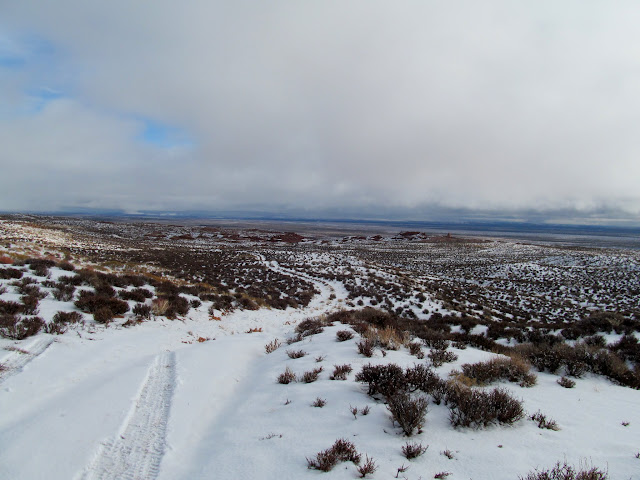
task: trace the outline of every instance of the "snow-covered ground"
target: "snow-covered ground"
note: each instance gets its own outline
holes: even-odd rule
[[[529,414],[539,410],[559,424],[560,431],[543,430],[526,418],[512,426],[474,430],[452,428],[445,405],[430,404],[424,432],[409,439],[430,446],[424,455],[409,462],[400,449],[408,440],[392,422],[385,405],[366,396],[366,387],[354,381],[355,374],[367,363],[411,365],[419,361],[404,349],[368,359],[358,354],[355,339],[337,343],[335,332],[349,327],[336,324],[319,334],[266,355],[264,345],[275,338],[286,339],[301,320],[341,306],[341,295],[330,301],[330,294],[345,293],[325,281],[316,285],[321,292],[306,309],[239,311],[215,321],[201,307],[183,320],[156,319],[131,328],[91,326],[56,336],[43,334],[18,342],[3,340],[0,360],[6,367],[0,382],[0,479],[157,479],[236,478],[268,479],[331,478],[351,479],[359,476],[353,463],[341,463],[329,474],[307,469],[307,460],[341,437],[352,441],[360,452],[373,458],[379,468],[371,478],[395,478],[402,465],[410,467],[396,478],[428,479],[441,472],[450,472],[449,479],[515,479],[537,467],[547,468],[559,461],[608,469],[610,479],[640,479],[640,423],[640,392],[613,384],[602,377],[586,376],[572,390],[559,387],[556,375],[538,374],[538,385],[528,389],[509,384],[503,385],[523,400]],[[316,383],[278,384],[276,378],[288,365],[297,375],[320,366],[324,369]],[[437,370],[442,377],[461,364],[489,358],[492,354],[469,348],[462,350],[452,349],[460,359]],[[329,380],[334,365],[349,363],[354,368],[347,381]],[[371,408],[369,415],[353,417],[349,407]],[[308,355],[291,360],[285,351],[303,349]],[[324,408],[310,406],[318,396],[326,401]],[[441,453],[447,450],[454,454],[451,459]],[[254,328],[262,332],[245,333]]]
[[[294,280],[291,285],[310,285],[318,292],[305,308],[242,310],[211,316],[207,300],[176,321],[161,317],[127,328],[122,325],[132,313],[104,327],[83,313],[86,323],[73,325],[62,335],[39,334],[19,341],[0,338],[0,474],[0,479],[75,479],[289,479],[312,478],[351,479],[359,477],[355,464],[341,463],[328,473],[307,469],[307,461],[342,437],[352,442],[364,457],[373,458],[378,468],[370,478],[416,480],[433,478],[514,480],[538,468],[548,469],[558,462],[607,470],[609,479],[640,479],[640,391],[614,384],[604,377],[587,374],[571,390],[559,386],[557,375],[538,373],[537,384],[529,389],[505,382],[498,384],[523,401],[528,415],[539,411],[557,423],[560,430],[541,429],[527,417],[510,426],[495,426],[477,430],[451,427],[448,407],[430,402],[423,431],[408,439],[393,422],[385,404],[366,395],[367,387],[354,379],[364,365],[396,363],[404,368],[429,361],[411,356],[405,347],[367,358],[357,352],[358,337],[338,343],[335,332],[352,328],[339,324],[287,346],[299,322],[347,307],[354,308],[359,297],[369,306],[373,297],[352,295],[368,275],[371,294],[389,295],[391,309],[406,308],[423,320],[434,311],[448,313],[442,301],[416,287],[415,281],[427,279],[440,289],[447,277],[413,266],[408,261],[423,258],[402,246],[384,262],[365,264],[349,254],[251,251],[250,255],[271,273]],[[519,287],[533,299],[540,289],[564,298],[564,291],[536,283],[551,272],[549,286],[570,273],[524,258],[505,267],[486,259],[479,263],[506,286],[486,294],[502,295],[515,271],[532,278]],[[7,229],[6,252],[44,257],[61,246],[85,248],[99,244],[92,236],[81,245],[71,234]],[[78,311],[73,303],[53,300],[53,286],[44,286],[45,277],[18,265],[25,277],[33,278],[48,296],[39,301],[39,316],[49,323],[57,311]],[[459,359],[435,369],[442,379],[461,365],[493,358],[494,354],[469,347],[451,350]],[[284,385],[275,380],[288,367],[297,375],[322,367],[318,380],[312,383],[296,382]],[[0,295],[3,302],[22,301],[16,285],[0,279]],[[401,449],[409,440],[429,448],[418,458],[406,460]],[[454,291],[460,297],[473,289],[474,271],[461,269],[462,286]],[[514,248],[526,253],[534,247],[486,243],[473,249],[498,248],[513,256]],[[346,381],[330,380],[335,364],[353,367]],[[613,255],[622,267],[621,276],[637,267],[637,262]],[[73,273],[52,266],[48,272],[50,283]],[[264,346],[278,338],[281,347],[267,355]],[[286,352],[302,350],[307,354],[294,360]],[[479,323],[471,333],[484,333],[488,325]],[[395,268],[407,263],[411,276]],[[322,408],[311,406],[318,398],[327,402]],[[405,286],[407,291],[392,292],[390,286]],[[513,297],[504,297],[503,304],[512,307]],[[609,334],[606,341],[616,342],[621,336]],[[481,306],[468,302],[469,308],[482,312]],[[537,305],[522,308],[538,314]],[[609,256],[601,254],[597,262],[608,261]],[[608,299],[603,305],[615,311]],[[598,295],[608,292],[608,282]],[[91,289],[85,283],[76,290]]]

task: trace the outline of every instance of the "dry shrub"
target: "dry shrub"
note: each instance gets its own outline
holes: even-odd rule
[[[501,380],[507,380],[514,383],[518,383],[522,386],[530,387],[536,384],[536,376],[530,373],[530,365],[521,358],[517,356],[511,357],[496,357],[484,362],[479,362],[472,364],[465,364],[461,367],[463,376],[476,380],[480,385],[484,385]]]
[[[326,399],[323,399],[319,397],[317,397],[315,401],[312,404],[312,406],[317,408],[321,408],[325,406],[327,402]]]
[[[449,416],[450,422],[454,427],[467,427],[476,428],[485,427],[494,423],[510,425],[523,418],[524,414],[522,402],[511,396],[507,390],[499,388],[489,391],[483,391],[466,387],[455,383],[450,383],[446,398],[450,412]]]
[[[21,304],[22,302],[21,309],[23,314],[28,315],[36,315],[38,312],[39,299],[38,296],[28,295],[21,297]]]
[[[272,353],[280,347],[281,345],[280,341],[277,339],[272,340],[272,341],[265,345],[265,352],[268,354]]]
[[[538,428],[543,429],[549,429],[555,431],[560,430],[559,425],[558,427],[557,422],[551,419],[547,419],[546,415],[542,414],[539,410],[537,412],[529,416],[530,419],[538,424]]]
[[[300,350],[295,351],[291,350],[287,350],[286,352],[290,359],[296,359],[301,358],[307,355],[307,352]]]
[[[433,349],[429,352],[428,357],[435,368],[441,366],[445,363],[449,363],[457,360],[458,356],[454,353],[445,349]]]
[[[98,323],[107,324],[112,321],[115,316],[113,311],[107,307],[102,307],[93,312],[94,321]]]
[[[324,330],[324,323],[322,319],[318,318],[308,318],[296,326],[296,332],[304,337],[320,333]]]
[[[75,324],[81,322],[83,319],[83,315],[78,312],[69,312],[59,311],[53,316],[52,320],[53,322],[62,324],[66,325],[67,324]]]
[[[150,319],[152,310],[150,305],[147,305],[143,303],[137,303],[133,308],[133,313],[138,320],[145,319]]]
[[[391,326],[387,326],[382,329],[378,329],[376,332],[379,345],[388,350],[397,350],[406,343],[406,337],[405,333],[397,330]]]
[[[329,471],[340,462],[346,461],[350,461],[357,465],[360,464],[361,456],[357,451],[353,443],[345,439],[338,439],[331,448],[318,453],[315,459],[307,459],[308,468],[320,470],[325,472]]]
[[[311,383],[315,382],[318,378],[320,373],[323,371],[323,367],[318,367],[310,371],[304,372],[301,378],[301,381],[305,383]]]
[[[428,402],[426,398],[422,397],[413,398],[409,393],[401,392],[387,398],[388,403],[387,407],[391,414],[394,421],[399,424],[406,436],[411,436],[416,429],[420,432],[423,425],[425,417],[427,413]]]
[[[0,316],[0,336],[15,340],[21,340],[37,334],[44,326],[45,322],[40,317],[20,317],[16,315],[9,315],[5,314]]]
[[[422,345],[418,342],[411,342],[407,344],[407,346],[410,354],[417,357],[418,359],[422,359],[424,358],[424,354],[422,350]]]
[[[98,310],[105,308],[110,310],[115,315],[122,315],[129,311],[129,306],[126,302],[113,297],[98,295],[88,291],[81,291],[77,299],[74,303],[75,306],[81,310],[90,313],[94,313]]]
[[[577,470],[570,466],[565,461],[562,465],[559,461],[552,469],[532,472],[525,477],[519,477],[519,480],[608,480],[608,473],[600,470],[595,467],[588,469],[581,469]]]
[[[295,373],[288,368],[290,367],[286,367],[285,372],[279,375],[277,379],[278,383],[283,384],[288,384],[296,381],[296,377]]]
[[[346,380],[348,374],[352,372],[352,368],[350,364],[345,364],[343,365],[334,365],[334,370],[331,376],[330,375],[330,380]]]
[[[389,397],[407,390],[407,380],[401,367],[396,364],[380,365],[374,366],[370,364],[364,366],[360,372],[356,374],[355,381],[368,384],[368,395],[373,396],[379,394],[385,397]]]
[[[169,301],[165,298],[157,298],[152,301],[151,307],[151,311],[154,316],[164,316],[169,309]]]
[[[22,310],[22,305],[16,302],[12,301],[6,301],[0,300],[0,315],[14,315],[20,313]]]
[[[20,270],[13,268],[0,268],[0,279],[21,279],[24,273]]]
[[[575,381],[563,376],[561,378],[557,380],[558,384],[565,388],[572,388],[576,385]]]
[[[342,342],[352,339],[354,337],[354,333],[352,331],[346,330],[341,330],[336,333],[336,337],[337,341]]]
[[[52,293],[53,297],[57,300],[67,302],[72,300],[75,292],[75,286],[62,283],[57,283],[55,288]]]
[[[402,450],[403,454],[407,459],[411,459],[416,458],[424,454],[427,450],[429,446],[428,445],[424,447],[421,443],[411,443],[407,442],[406,444],[402,446]]]
[[[374,342],[367,338],[365,338],[360,341],[356,343],[357,348],[359,353],[367,357],[372,357],[374,352]]]
[[[362,465],[358,466],[358,468],[357,469],[361,476],[360,478],[364,478],[368,474],[373,474],[377,469],[378,468],[373,459],[367,456],[366,455],[365,461]]]

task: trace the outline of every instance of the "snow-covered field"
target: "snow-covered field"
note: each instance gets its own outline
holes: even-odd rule
[[[378,469],[367,478],[429,479],[436,477],[452,479],[516,479],[536,469],[548,469],[560,460],[576,467],[599,467],[612,479],[640,479],[640,391],[617,385],[604,377],[586,373],[571,390],[557,385],[558,375],[537,372],[537,384],[529,389],[507,382],[490,385],[503,387],[523,402],[527,415],[513,425],[475,429],[451,427],[447,405],[430,402],[423,431],[408,439],[394,422],[384,402],[367,395],[367,386],[354,380],[364,365],[395,363],[403,367],[430,363],[411,355],[406,347],[383,352],[378,348],[371,359],[358,353],[359,335],[340,343],[335,332],[352,328],[338,323],[288,346],[300,321],[336,311],[348,304],[348,293],[340,281],[323,278],[259,257],[267,268],[282,275],[299,276],[319,291],[304,308],[238,310],[213,318],[208,312],[208,302],[173,321],[161,316],[128,328],[121,326],[129,314],[107,326],[97,324],[85,313],[86,323],[73,325],[62,335],[39,334],[22,340],[0,339],[0,450],[0,478],[5,479],[289,479],[312,478],[352,479],[360,476],[353,462],[340,463],[328,474],[307,468],[307,461],[342,437],[352,442],[360,453],[373,459]],[[470,347],[450,348],[459,358],[434,369],[442,379],[463,364],[490,359],[497,355]],[[288,366],[297,376],[322,366],[317,382],[278,384],[277,378]],[[58,310],[76,310],[72,302],[57,302],[50,295],[39,302],[39,315],[48,322]],[[541,429],[527,416],[539,411],[557,422],[560,430]],[[429,447],[423,455],[408,461],[401,449],[409,440]],[[0,280],[1,300],[16,301],[20,298],[8,280]],[[335,365],[347,364],[354,368],[345,381],[329,379]],[[283,345],[268,355],[264,345],[278,338]],[[51,280],[70,273],[55,267],[50,269]],[[290,358],[286,351],[304,350],[302,358]],[[311,406],[318,398],[327,401],[323,407]]]

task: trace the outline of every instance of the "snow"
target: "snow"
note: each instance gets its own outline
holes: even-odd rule
[[[421,362],[403,349],[368,358],[358,355],[354,339],[337,343],[335,332],[350,327],[338,324],[326,328],[324,332],[288,346],[284,341],[300,321],[338,308],[348,295],[341,284],[309,278],[320,292],[306,309],[237,311],[217,321],[209,319],[204,305],[182,320],[156,319],[131,328],[86,325],[58,336],[43,334],[19,342],[0,340],[0,362],[10,368],[0,378],[0,478],[18,480],[55,479],[199,479],[210,478],[287,479],[314,478],[351,479],[359,476],[353,463],[341,463],[330,474],[307,469],[307,460],[339,438],[351,440],[362,454],[373,458],[379,468],[371,478],[394,478],[402,465],[410,467],[398,477],[413,480],[432,478],[437,472],[451,472],[450,479],[516,479],[537,467],[546,468],[565,460],[572,465],[587,464],[608,470],[610,479],[640,479],[640,460],[634,457],[640,450],[640,392],[615,385],[602,377],[586,376],[572,390],[559,387],[556,375],[539,373],[537,385],[529,389],[506,383],[502,385],[523,401],[528,414],[539,410],[560,425],[560,431],[543,430],[526,418],[509,427],[498,426],[479,430],[455,429],[449,424],[447,406],[430,404],[424,431],[408,440],[392,423],[385,405],[366,396],[366,387],[354,381],[355,374],[367,363],[409,366]],[[493,354],[470,348],[455,351],[459,360],[435,369],[444,378],[459,365],[491,358]],[[318,382],[281,385],[275,379],[288,366],[297,374],[323,366]],[[423,456],[410,461],[402,456],[401,447],[409,440],[430,446]],[[334,365],[347,363],[354,367],[346,382],[329,380]],[[50,298],[41,301],[41,315],[47,319],[61,307]],[[267,355],[264,346],[277,337],[284,345]],[[349,407],[371,407],[369,415],[353,417]],[[285,351],[303,349],[308,355],[291,360]],[[322,409],[310,406],[318,396],[328,402]],[[454,453],[453,460],[440,453],[446,449]],[[293,274],[273,262],[269,267]],[[261,332],[245,333],[257,327]],[[6,348],[17,347],[26,353]]]

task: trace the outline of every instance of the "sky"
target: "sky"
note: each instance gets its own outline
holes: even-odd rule
[[[154,211],[255,212],[295,216],[431,220],[476,218],[640,225],[640,6],[635,0],[437,1],[325,0],[321,1],[196,0],[170,1],[0,0],[0,211],[68,211],[80,209],[114,209],[129,213]]]

